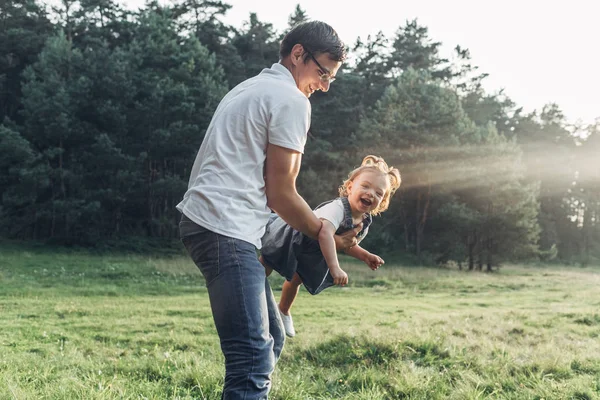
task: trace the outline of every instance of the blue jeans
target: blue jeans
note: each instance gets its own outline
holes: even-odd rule
[[[271,375],[283,348],[285,337],[283,326],[276,302],[267,279],[264,268],[258,260],[255,247],[247,242],[218,234],[197,225],[194,234],[181,237],[183,242],[193,260],[205,278],[215,325],[220,339],[221,348],[225,358],[225,379],[222,398],[227,400],[240,399],[248,400],[267,399],[271,386]],[[180,224],[180,231],[184,230],[181,225],[194,223],[184,218]]]

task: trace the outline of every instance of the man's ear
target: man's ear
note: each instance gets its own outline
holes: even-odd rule
[[[293,46],[290,56],[291,54],[291,60],[294,65],[297,65],[302,62],[302,57],[305,51],[302,45],[301,44],[297,44]]]

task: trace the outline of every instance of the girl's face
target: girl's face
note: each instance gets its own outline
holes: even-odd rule
[[[390,190],[390,184],[388,176],[378,171],[364,171],[354,178],[354,180],[348,183],[347,191],[349,203],[353,212],[360,213],[368,213],[378,208],[382,201],[385,195]]]

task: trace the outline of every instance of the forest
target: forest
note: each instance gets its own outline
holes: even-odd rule
[[[187,188],[190,169],[216,106],[229,89],[278,61],[279,43],[284,34],[252,12],[242,27],[229,26],[222,21],[231,6],[225,1],[177,0],[165,5],[151,0],[135,11],[114,0],[64,0],[53,7],[36,0],[1,0],[0,5],[0,237],[12,240],[92,247],[109,240],[135,244],[144,239],[177,240],[179,215],[175,207]],[[451,57],[441,56],[442,38],[431,38],[427,28],[417,20],[400,21],[392,38],[381,33],[347,43],[349,54],[329,92],[312,95],[312,121],[297,190],[312,207],[336,195],[339,184],[367,153],[381,156],[402,173],[402,185],[385,213],[377,217],[364,247],[427,264],[454,264],[463,269],[491,270],[509,261],[535,261],[586,264],[600,261],[600,161],[600,118],[590,125],[569,122],[557,104],[549,103],[540,110],[526,112],[503,91],[487,92],[482,84],[489,75],[479,69],[468,49],[456,44]],[[311,18],[298,4],[289,14],[289,27]]]

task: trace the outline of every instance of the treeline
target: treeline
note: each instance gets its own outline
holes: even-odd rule
[[[182,0],[167,6],[151,1],[135,12],[112,0],[63,0],[60,7],[50,8],[35,0],[3,0],[0,9],[0,235],[11,238],[91,245],[107,240],[128,240],[135,237],[176,238],[178,214],[175,208],[186,189],[191,166],[217,103],[228,89],[278,60],[278,47],[282,34],[252,13],[242,27],[227,26],[221,19],[232,6],[220,1]],[[440,56],[440,43],[429,37],[427,28],[414,21],[401,22],[393,38],[381,34],[349,44],[350,56],[328,94],[313,95],[313,120],[298,189],[313,206],[335,195],[343,177],[367,154],[378,154],[402,171],[403,183],[390,208],[375,223],[366,246],[380,251],[409,254],[425,262],[456,262],[468,268],[490,269],[506,260],[533,259],[590,262],[600,259],[600,163],[594,159],[600,152],[600,125],[570,126],[558,106],[550,103],[539,112],[526,113],[503,92],[487,93],[481,86],[487,75],[474,66],[468,50],[457,45],[450,60]],[[310,18],[298,5],[289,18],[289,26]]]

